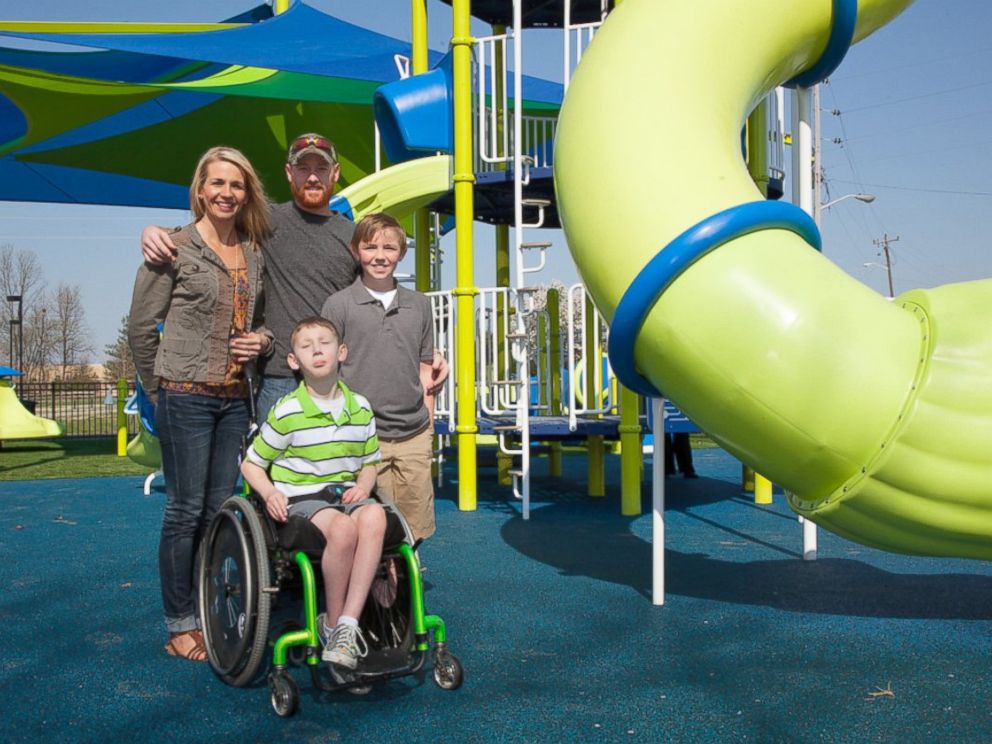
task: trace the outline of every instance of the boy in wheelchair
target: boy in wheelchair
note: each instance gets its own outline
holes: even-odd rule
[[[264,502],[267,512],[278,523],[297,515],[310,520],[323,534],[327,542],[321,559],[326,611],[317,617],[318,632],[323,646],[322,659],[331,664],[335,678],[342,681],[369,651],[358,622],[379,564],[386,527],[386,511],[372,496],[380,457],[374,417],[367,400],[349,389],[338,377],[339,364],[347,357],[347,347],[341,343],[335,326],[325,318],[311,317],[298,323],[292,334],[288,365],[304,377],[298,388],[274,406],[248,449],[241,469],[246,481]]]

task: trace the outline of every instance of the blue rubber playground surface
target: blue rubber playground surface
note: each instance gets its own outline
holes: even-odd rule
[[[699,480],[668,479],[668,598],[662,609],[650,603],[650,498],[646,482],[642,517],[620,517],[617,458],[609,461],[607,498],[585,497],[585,460],[569,456],[564,478],[548,478],[544,461],[537,462],[532,519],[525,523],[491,470],[481,469],[478,511],[458,513],[453,467],[438,500],[438,535],[422,548],[428,609],[446,620],[451,648],[465,664],[465,684],[455,692],[442,691],[428,676],[391,681],[362,698],[314,693],[304,669],[295,670],[302,691],[300,711],[290,720],[274,716],[264,686],[237,690],[220,684],[206,666],[166,657],[155,559],[164,492],[143,496],[140,478],[7,482],[0,486],[0,698],[0,741],[283,742],[986,742],[992,740],[992,675],[988,661],[992,632],[992,566],[983,562],[925,559],[880,553],[820,532],[818,561],[801,561],[801,531],[779,495],[771,507],[758,507],[739,491],[740,465],[720,450],[695,450]]]

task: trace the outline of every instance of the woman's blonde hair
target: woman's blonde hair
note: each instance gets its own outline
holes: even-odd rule
[[[197,165],[190,187],[190,207],[196,222],[203,217],[206,211],[199,194],[206,182],[208,166],[213,162],[226,161],[240,169],[245,180],[246,201],[235,217],[235,224],[240,233],[246,234],[256,247],[271,235],[268,200],[261,181],[250,162],[238,149],[222,146],[209,148],[201,157]]]

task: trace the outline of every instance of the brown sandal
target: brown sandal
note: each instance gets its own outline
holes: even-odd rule
[[[165,646],[166,653],[171,656],[178,657],[197,662],[203,662],[207,660],[207,656],[202,633],[198,628],[194,630],[171,634],[169,641]],[[180,644],[176,643],[181,639],[186,639],[192,643],[184,653],[180,648]]]

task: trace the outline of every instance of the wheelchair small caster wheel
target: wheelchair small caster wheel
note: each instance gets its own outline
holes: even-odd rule
[[[463,668],[457,657],[444,649],[439,649],[434,653],[433,670],[434,680],[439,687],[445,690],[454,690],[459,688],[463,681]]]
[[[290,717],[296,712],[299,701],[299,691],[295,680],[284,671],[275,671],[270,673],[268,681],[270,692],[270,700],[275,713],[281,717]]]

